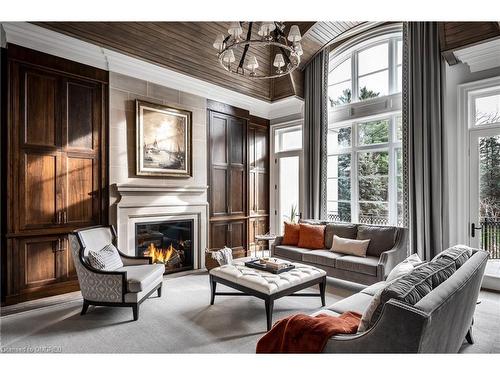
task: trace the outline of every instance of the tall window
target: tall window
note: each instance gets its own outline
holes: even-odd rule
[[[330,109],[329,114],[328,147],[327,211],[330,220],[391,225],[402,225],[402,203],[403,197],[401,137],[401,73],[402,53],[401,32],[392,28],[389,33],[375,35],[361,40],[339,51],[334,51],[330,57],[329,92]]]

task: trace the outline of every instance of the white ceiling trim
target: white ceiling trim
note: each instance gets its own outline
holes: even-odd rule
[[[490,41],[465,48],[458,50],[454,52],[455,56],[462,62],[466,64],[470,67],[471,72],[475,72],[494,68],[500,66],[500,39],[490,40]]]
[[[6,22],[1,24],[4,30],[7,43],[11,43],[102,69],[126,75],[210,99],[218,101],[248,110],[251,114],[270,119],[302,112],[303,100],[296,97],[292,97],[274,102],[265,101],[194,78],[142,60],[89,43],[39,26],[24,22]]]

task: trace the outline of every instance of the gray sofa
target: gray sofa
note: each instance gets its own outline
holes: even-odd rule
[[[325,347],[324,352],[331,353],[457,353],[466,338],[468,342],[472,344],[472,326],[474,313],[488,256],[486,252],[473,249],[471,257],[447,279],[432,290],[416,303],[412,305],[392,298],[383,306],[380,316],[373,326],[364,332],[350,335],[337,335],[330,338]],[[370,303],[374,294],[385,287],[386,282],[382,281],[373,285],[314,314],[325,314],[337,316],[344,312],[351,311],[363,313]]]
[[[271,255],[288,260],[313,265],[326,271],[329,276],[361,284],[368,285],[384,280],[394,267],[407,257],[407,228],[345,223],[325,223],[325,249],[317,250],[306,249],[293,246],[282,245],[282,237],[277,237],[275,241],[271,246]],[[330,252],[334,235],[341,237],[355,239],[370,239],[366,258]]]

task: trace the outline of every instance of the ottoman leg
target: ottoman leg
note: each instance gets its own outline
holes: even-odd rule
[[[327,277],[323,278],[319,285],[321,300],[322,306],[325,306],[325,300],[326,282],[326,278]]]
[[[210,281],[211,295],[210,305],[213,305],[214,303],[215,296],[216,290],[216,285],[217,285],[216,281],[214,281],[212,277],[210,277]]]
[[[265,300],[266,317],[267,323],[267,331],[269,331],[272,327],[272,316],[273,312],[274,300],[270,298],[269,298]]]

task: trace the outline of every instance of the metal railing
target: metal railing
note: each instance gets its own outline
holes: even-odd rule
[[[488,251],[490,255],[490,259],[500,259],[500,218],[481,218],[480,224],[482,229],[481,230],[481,234],[480,245],[481,249]]]
[[[389,224],[389,219],[387,216],[367,215],[359,215],[358,218],[357,223],[364,224],[380,225],[384,225],[388,226],[393,224]],[[333,212],[328,212],[328,220],[336,222],[352,222],[351,215],[345,214],[341,214]],[[397,226],[402,226],[403,223],[398,220]]]

